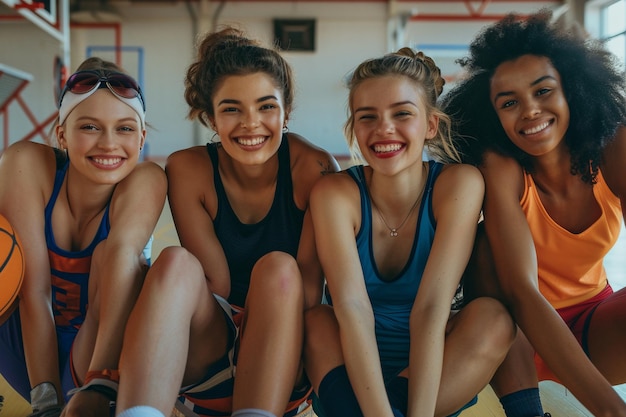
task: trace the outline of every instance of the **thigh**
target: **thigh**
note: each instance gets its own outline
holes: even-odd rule
[[[624,355],[624,346],[626,346],[626,287],[602,301],[596,308],[588,322],[588,326],[583,335],[583,343],[587,343],[588,354],[595,365],[612,384],[626,383],[626,355]]]
[[[304,357],[305,370],[316,392],[319,392],[319,385],[324,377],[333,369],[340,365],[344,364],[344,360],[340,340],[339,327],[333,311],[333,307],[326,305],[318,305],[306,311],[305,316]]]
[[[472,301],[451,318],[447,327],[444,351],[444,360],[437,404],[437,413],[450,414],[458,410],[473,399],[489,382],[505,357],[515,336],[515,327],[511,316],[501,303],[494,299],[486,297],[482,297]]]
[[[234,349],[238,334],[238,330],[233,321],[230,305],[223,299],[207,290],[206,301],[205,305],[197,311],[192,318],[189,339],[189,349],[185,374],[183,381],[184,385],[196,382],[207,377],[216,364],[226,361],[229,352]]]
[[[209,350],[215,348],[214,352],[202,358],[190,353],[183,385],[181,389],[179,398],[187,407],[197,414],[202,415],[230,415],[232,408],[237,345],[240,334],[240,326],[245,313],[238,311],[234,311],[226,300],[218,296],[213,296],[215,301],[207,303],[216,306],[218,310],[211,316],[215,319],[220,315],[222,320],[213,320],[211,324],[191,332],[199,335],[196,339],[192,338],[190,344],[198,349],[200,354],[205,353]],[[211,338],[211,334],[219,339],[225,338],[225,349],[222,342],[208,349],[202,344],[205,337]],[[225,330],[216,329],[224,324]],[[206,339],[203,343],[210,343]]]
[[[468,302],[479,297],[487,296],[504,301],[503,292],[495,270],[495,266],[490,246],[485,231],[482,221],[478,227],[476,237],[472,254],[462,279],[463,289],[463,298]]]

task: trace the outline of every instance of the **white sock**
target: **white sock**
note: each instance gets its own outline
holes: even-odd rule
[[[131,408],[124,411],[117,416],[119,417],[166,417],[160,411],[152,407],[148,406],[136,406]]]
[[[260,409],[255,409],[249,408],[247,409],[241,409],[233,412],[231,416],[232,417],[276,417],[273,413]]]

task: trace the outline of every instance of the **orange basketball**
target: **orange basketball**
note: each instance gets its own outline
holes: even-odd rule
[[[0,323],[5,320],[17,305],[16,301],[23,281],[25,265],[23,253],[20,241],[13,228],[6,218],[0,215]]]

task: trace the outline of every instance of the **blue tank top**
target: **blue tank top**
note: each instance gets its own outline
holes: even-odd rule
[[[85,318],[88,301],[88,285],[92,254],[98,243],[107,238],[110,229],[109,218],[109,205],[107,204],[102,220],[92,241],[85,249],[78,251],[68,251],[58,247],[55,241],[52,226],[52,212],[69,166],[69,161],[62,152],[55,150],[57,154],[57,167],[52,194],[45,209],[45,234],[51,271],[52,285],[52,305],[56,325],[77,331]]]
[[[216,235],[224,251],[230,272],[231,290],[228,301],[235,306],[244,307],[249,285],[252,268],[263,255],[273,251],[283,251],[296,258],[304,216],[304,211],[299,209],[293,199],[293,187],[291,174],[289,148],[287,136],[284,134],[278,152],[279,165],[276,188],[273,203],[268,213],[260,222],[253,224],[245,224],[241,222],[233,210],[228,200],[218,169],[218,159],[217,150],[220,143],[207,143],[207,149],[213,165],[214,183],[218,201],[218,209],[213,223]]]
[[[408,261],[402,271],[391,280],[384,280],[380,277],[374,258],[372,246],[372,215],[371,202],[362,165],[350,167],[347,171],[358,185],[360,191],[362,220],[360,229],[355,237],[368,295],[373,309],[375,320],[375,332],[385,381],[395,376],[408,366],[410,337],[409,328],[409,316],[415,300],[427,259],[430,253],[436,227],[432,210],[432,191],[434,183],[442,168],[442,164],[430,160],[428,176],[419,211],[416,234]]]

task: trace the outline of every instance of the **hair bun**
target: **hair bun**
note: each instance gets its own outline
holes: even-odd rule
[[[430,57],[426,55],[421,51],[420,51],[415,54],[415,59],[421,60],[424,65],[430,70],[436,88],[437,96],[439,97],[443,90],[445,83],[445,79],[442,77],[440,68],[436,64],[434,60]]]
[[[420,62],[428,69],[433,80],[436,90],[437,98],[442,94],[443,88],[445,84],[445,79],[441,75],[441,71],[432,58],[426,55],[421,51],[415,51],[411,48],[407,47],[403,47],[396,52],[396,55],[403,56],[407,57]]]

